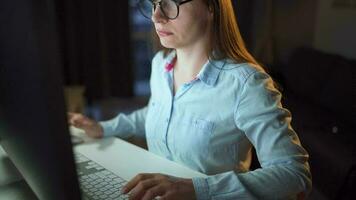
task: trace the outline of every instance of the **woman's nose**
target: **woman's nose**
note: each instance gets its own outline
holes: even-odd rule
[[[162,12],[160,7],[159,6],[161,5],[157,5],[152,14],[152,19],[151,17],[152,22],[156,23],[160,23],[168,21],[167,20],[163,13]]]

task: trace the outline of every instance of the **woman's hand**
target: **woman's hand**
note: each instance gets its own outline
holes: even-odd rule
[[[80,129],[83,129],[88,136],[91,137],[95,138],[99,138],[103,137],[103,129],[101,125],[97,122],[96,121],[85,116],[79,113],[73,113],[69,112],[68,115],[68,123],[73,126]]]
[[[195,192],[192,180],[190,179],[186,179],[160,174],[137,174],[132,180],[127,183],[122,192],[126,194],[126,193],[130,192],[129,197],[130,195],[130,200],[151,200],[158,196],[163,200],[180,200],[178,199],[187,200],[191,200],[195,199]]]

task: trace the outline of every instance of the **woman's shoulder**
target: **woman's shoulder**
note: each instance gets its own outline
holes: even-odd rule
[[[222,74],[226,75],[227,76],[231,76],[235,79],[237,79],[242,82],[246,82],[249,78],[254,77],[269,77],[269,76],[265,70],[259,65],[252,63],[237,63],[228,59],[227,59],[223,68],[222,69]]]
[[[279,94],[279,91],[274,82],[271,76],[266,72],[262,66],[251,63],[238,63],[226,62],[223,72],[221,74],[224,76],[229,76],[230,79],[223,77],[219,80],[226,81],[224,79],[231,80],[232,76],[235,83],[237,83],[234,88],[241,92],[245,92],[250,95],[254,93],[265,94]],[[261,98],[264,95],[260,95]],[[265,95],[266,98],[269,95]]]

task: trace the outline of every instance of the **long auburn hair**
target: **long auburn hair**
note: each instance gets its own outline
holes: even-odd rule
[[[243,40],[238,26],[233,7],[231,0],[204,0],[207,4],[209,9],[212,9],[213,15],[212,36],[211,41],[212,45],[212,49],[210,49],[210,57],[217,60],[227,58],[239,63],[242,62],[246,62],[258,65],[258,64],[254,57],[248,51]],[[212,52],[217,52],[213,54]]]
[[[228,58],[238,63],[244,63],[246,62],[254,65],[255,67],[262,68],[261,66],[249,52],[246,47],[241,35],[237,22],[231,0],[203,0],[207,5],[209,9],[213,12],[213,22],[212,26],[211,49],[209,49],[209,57],[215,60],[219,60]],[[164,54],[166,55],[173,49],[170,49],[163,47],[159,44],[159,39],[155,33],[155,42],[164,50]]]

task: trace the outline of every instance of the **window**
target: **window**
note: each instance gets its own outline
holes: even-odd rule
[[[152,35],[152,29],[153,27],[151,21],[143,17],[136,6],[137,0],[129,0],[130,12],[131,37],[131,40],[133,61],[132,62],[134,69],[134,75],[135,79],[134,84],[134,92],[135,96],[148,96],[150,93],[149,85],[149,81],[151,70],[151,60],[154,55]]]

